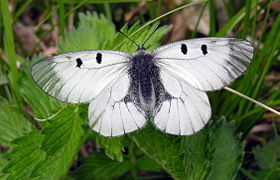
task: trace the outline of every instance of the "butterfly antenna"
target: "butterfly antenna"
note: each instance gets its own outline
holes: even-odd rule
[[[129,37],[119,30],[117,31],[120,33],[132,42],[133,42],[139,49],[140,47],[136,42],[129,38]]]
[[[156,31],[158,28],[158,26],[150,35],[144,42],[144,43],[142,44],[144,48],[145,43],[151,38],[149,37],[153,37],[152,36]]]

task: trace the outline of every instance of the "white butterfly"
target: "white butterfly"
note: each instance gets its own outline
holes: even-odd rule
[[[205,92],[220,89],[229,84],[246,70],[253,56],[253,47],[248,41],[234,38],[200,38],[181,41],[162,46],[151,52],[141,48],[132,54],[118,51],[102,50],[83,51],[63,54],[44,59],[33,65],[31,74],[34,80],[42,90],[61,101],[69,103],[90,103],[88,113],[89,125],[93,126],[93,130],[104,136],[118,136],[135,131],[143,127],[149,118],[157,128],[164,132],[176,135],[190,135],[200,130],[211,117],[211,109],[208,98]]]

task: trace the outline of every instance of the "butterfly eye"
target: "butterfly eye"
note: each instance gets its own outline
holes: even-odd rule
[[[208,53],[207,50],[207,46],[203,44],[201,47],[201,48],[203,55],[206,55]]]
[[[186,44],[181,44],[181,51],[185,56],[187,53],[187,48]]]
[[[96,58],[97,63],[100,64],[101,64],[102,60],[102,54],[101,53],[97,53]]]
[[[76,61],[77,65],[75,66],[81,68],[81,66],[83,63],[81,59],[79,58],[77,58]]]

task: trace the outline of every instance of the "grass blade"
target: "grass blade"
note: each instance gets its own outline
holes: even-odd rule
[[[1,0],[0,2],[2,14],[3,21],[4,25],[5,35],[5,47],[9,61],[8,62],[9,65],[11,70],[11,88],[13,92],[13,94],[17,103],[17,105],[20,109],[22,107],[21,102],[21,98],[17,84],[18,78],[18,72],[16,64],[16,55],[15,50],[13,33],[12,24],[12,19],[10,15],[9,9],[8,2],[7,0]]]

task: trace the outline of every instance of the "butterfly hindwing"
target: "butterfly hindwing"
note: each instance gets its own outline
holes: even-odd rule
[[[163,69],[162,68],[161,75],[161,79],[166,91],[166,92],[171,96],[165,100],[159,108],[156,113],[153,120],[156,127],[163,131],[167,133],[178,135],[189,135],[193,134],[203,128],[211,116],[211,110],[208,98],[205,92],[196,89],[189,85],[180,78],[173,74]]]
[[[215,90],[220,89],[230,83],[245,71],[250,63],[253,56],[253,46],[246,40],[234,38],[198,38],[200,39],[195,39],[180,41],[162,46],[153,51],[157,60],[157,63],[161,68],[171,72],[176,76],[180,77],[190,85],[198,89],[206,91]]]
[[[125,69],[127,65],[129,54],[117,51],[99,50],[92,51],[83,51],[63,54],[47,58],[38,62],[33,65],[31,73],[34,80],[42,90],[61,101],[71,103],[82,103],[89,102],[104,90],[110,83],[124,74],[125,74]]]
[[[115,81],[110,84],[107,88],[90,103],[88,115],[89,119],[89,124],[93,130],[104,136],[109,137],[113,137],[122,135],[126,133],[132,132],[139,129],[145,125],[146,121],[145,117],[143,112],[136,108],[135,104],[131,101],[124,98],[127,96],[129,85],[130,80],[127,74],[125,74]]]

